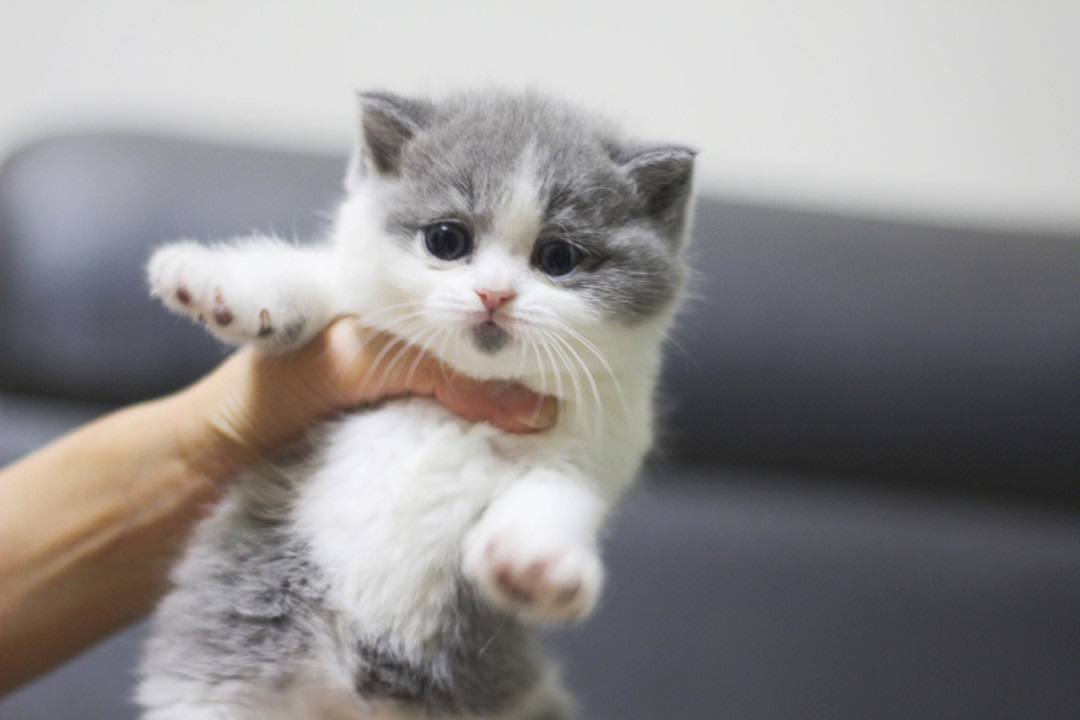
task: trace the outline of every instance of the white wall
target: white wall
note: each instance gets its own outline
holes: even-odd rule
[[[320,1],[217,0],[201,2],[6,0],[0,18],[0,152],[50,129],[131,126],[217,138],[344,150],[351,137],[354,87],[434,92],[465,85],[530,85],[555,91],[617,117],[644,134],[691,143],[701,148],[700,177],[705,190],[737,196],[904,216],[916,215],[968,222],[1080,229],[1080,2],[839,0],[795,2],[573,2],[324,0]]]

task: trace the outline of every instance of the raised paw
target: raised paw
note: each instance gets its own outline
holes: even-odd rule
[[[473,581],[487,601],[497,607],[515,612],[526,620],[542,622],[565,622],[584,617],[595,607],[602,580],[602,567],[594,549],[535,531],[531,533],[516,529],[493,533],[475,532],[466,541],[463,568],[466,575]]]
[[[283,301],[279,293],[258,278],[254,268],[243,266],[227,247],[211,248],[192,242],[182,242],[166,246],[153,255],[148,267],[148,276],[152,294],[160,298],[167,307],[200,323],[221,340],[235,344],[253,342],[268,350],[285,349],[297,343],[306,328],[303,315]]]

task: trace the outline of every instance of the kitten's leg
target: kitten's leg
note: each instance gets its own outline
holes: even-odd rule
[[[147,268],[152,293],[161,298],[166,306],[205,325],[209,331],[223,341],[236,344],[251,343],[268,352],[280,352],[303,344],[329,323],[334,314],[334,264],[329,248],[321,246],[295,246],[276,239],[256,237],[208,247],[188,240],[166,245],[154,253]]]
[[[466,536],[463,545],[463,571],[492,605],[515,612],[526,620],[564,622],[585,616],[596,605],[602,581],[602,568],[597,549],[597,533],[607,503],[580,482],[554,473],[532,475],[515,484],[493,502]]]

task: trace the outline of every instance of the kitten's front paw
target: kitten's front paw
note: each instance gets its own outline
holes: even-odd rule
[[[490,532],[478,527],[466,538],[463,561],[463,572],[479,589],[487,601],[497,607],[515,612],[527,620],[541,622],[565,622],[584,617],[596,606],[602,581],[602,566],[594,549],[551,535],[519,528]]]
[[[148,276],[152,294],[160,298],[167,307],[202,324],[214,335],[227,343],[240,344],[252,342],[267,350],[282,350],[295,345],[304,332],[305,317],[290,308],[273,288],[262,287],[255,268],[237,268],[226,250],[209,248],[193,242],[180,242],[163,247],[153,254],[148,267]]]

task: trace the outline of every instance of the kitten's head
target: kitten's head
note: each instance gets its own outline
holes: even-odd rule
[[[364,321],[428,349],[458,369],[475,377],[550,378],[549,392],[554,392],[555,377],[615,369],[659,344],[678,303],[686,273],[681,253],[687,228],[694,152],[681,146],[652,146],[626,142],[599,121],[533,95],[469,94],[434,103],[369,92],[360,96],[360,138],[345,185],[349,192],[335,232],[355,306]]]

